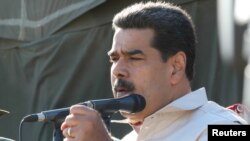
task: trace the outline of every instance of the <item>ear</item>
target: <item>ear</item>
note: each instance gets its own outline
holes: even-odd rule
[[[184,52],[180,51],[178,52],[173,56],[171,58],[172,71],[171,78],[171,83],[172,85],[176,85],[178,83],[184,78],[186,74],[185,75],[186,61],[186,54]]]

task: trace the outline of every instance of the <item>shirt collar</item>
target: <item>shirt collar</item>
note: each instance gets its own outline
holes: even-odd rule
[[[154,123],[153,121],[156,121],[160,119],[158,118],[164,118],[165,120],[166,116],[168,116],[167,118],[172,121],[173,121],[187,111],[193,110],[198,108],[202,106],[207,103],[208,99],[207,101],[206,91],[203,87],[199,89],[189,93],[175,100],[169,104],[157,111],[153,114],[145,118],[142,127],[140,126],[136,127],[138,128],[147,128],[148,125]],[[174,116],[170,116],[173,114],[170,114],[171,112],[180,113]]]
[[[203,105],[208,101],[205,88],[203,87],[199,89],[189,93],[184,96],[181,97],[164,107],[157,112],[156,113],[160,112],[160,113],[164,111],[165,112],[181,111],[192,110],[197,108]]]

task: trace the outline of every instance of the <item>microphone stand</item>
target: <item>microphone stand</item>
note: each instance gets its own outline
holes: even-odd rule
[[[61,121],[55,121],[54,124],[53,139],[53,141],[63,141],[63,137],[64,139],[62,132],[60,128],[62,123]]]
[[[114,113],[112,112],[102,112],[101,115],[104,122],[109,132],[110,134],[111,132],[111,126],[110,128],[111,119]]]
[[[64,136],[63,135],[61,129],[60,129],[62,122],[61,120],[58,120],[54,121],[54,126],[53,137],[53,141],[63,141]],[[110,134],[111,132],[111,128],[110,126],[111,120],[113,113],[114,112],[101,112],[101,116]]]

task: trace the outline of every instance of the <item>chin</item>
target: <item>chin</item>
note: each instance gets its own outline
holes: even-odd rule
[[[131,125],[134,129],[139,129],[139,128],[142,124],[144,120],[140,118],[132,117],[127,117],[127,123]]]

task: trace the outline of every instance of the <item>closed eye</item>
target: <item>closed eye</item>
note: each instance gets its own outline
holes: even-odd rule
[[[143,58],[135,57],[130,57],[130,60],[143,60]]]
[[[118,61],[117,60],[120,58],[116,57],[110,57],[109,61],[110,63],[114,63]]]

